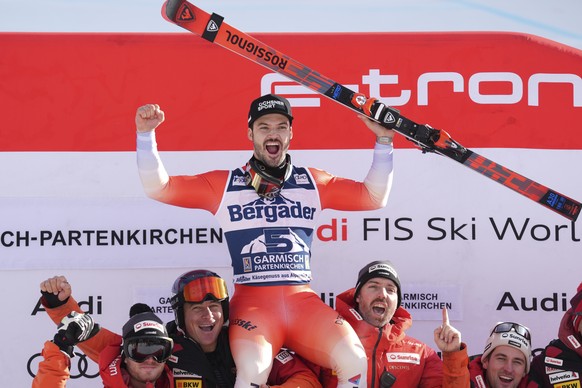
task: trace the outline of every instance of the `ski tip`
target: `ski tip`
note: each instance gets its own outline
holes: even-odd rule
[[[174,21],[168,16],[167,2],[168,1],[164,2],[162,6],[161,13],[162,17],[167,21],[172,22]]]
[[[177,14],[180,7],[184,1],[185,0],[166,0],[162,6],[162,17],[168,21],[175,23]]]

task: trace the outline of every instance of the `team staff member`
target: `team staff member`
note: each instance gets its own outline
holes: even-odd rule
[[[458,388],[469,387],[468,358],[466,347],[461,341],[461,333],[449,324],[447,311],[443,310],[443,323],[434,331],[434,340],[438,347],[443,352],[444,364],[435,351],[422,342],[407,335],[406,330],[412,326],[412,317],[401,305],[401,286],[400,279],[392,263],[387,261],[372,261],[359,271],[356,286],[338,295],[336,299],[336,309],[340,314],[356,331],[365,348],[368,360],[368,388],[408,388],[412,387],[427,388],[445,387]],[[324,374],[324,387],[333,386],[335,378],[328,369]]]
[[[236,375],[236,368],[230,350],[228,338],[228,330],[224,318],[228,316],[229,298],[226,285],[223,279],[215,273],[207,270],[195,270],[184,273],[176,279],[172,288],[172,306],[176,319],[167,325],[170,337],[174,340],[173,356],[167,361],[173,372],[176,388],[192,385],[201,388],[233,388]],[[272,387],[295,388],[321,388],[320,384],[315,373],[298,358],[286,351],[280,351],[273,362],[274,366],[267,382]],[[73,297],[71,286],[64,276],[56,276],[41,282],[41,289],[43,296],[41,301],[52,320],[56,322],[70,311],[81,311]],[[104,348],[119,341],[119,336],[103,328],[92,338],[78,345],[91,359],[96,360]]]
[[[528,374],[531,360],[531,335],[528,328],[518,323],[510,322],[499,322],[493,328],[488,338],[482,355],[475,358],[470,362],[469,367],[472,387],[483,388],[532,388],[539,386],[530,381]]]
[[[206,270],[195,270],[184,273],[177,278],[172,288],[172,296],[171,301],[175,316],[175,320],[169,325],[171,332],[175,333],[177,354],[188,354],[189,360],[182,360],[183,366],[177,365],[181,370],[186,367],[185,363],[196,363],[201,370],[206,370],[201,367],[209,363],[216,376],[221,376],[229,383],[220,385],[234,387],[236,367],[229,347],[228,329],[224,322],[229,313],[229,296],[225,281],[216,273]],[[273,360],[273,367],[267,381],[268,386],[274,387],[278,386],[293,388],[297,387],[310,388],[320,388],[321,386],[314,371],[310,370],[298,357],[285,350],[281,350]],[[210,373],[201,374],[201,376],[210,375]]]
[[[151,311],[147,305],[137,304],[130,309],[130,318],[122,329],[123,335],[122,339],[106,347],[100,352],[99,361],[100,374],[105,388],[174,388],[173,374],[165,363],[172,353],[173,341],[169,337],[163,322]],[[39,366],[39,371],[33,382],[33,388],[63,388],[69,377],[69,359],[72,355],[73,347],[79,342],[97,335],[99,329],[88,314],[73,312],[63,319],[64,324],[60,325],[53,343],[46,343],[43,352],[45,359]]]
[[[138,170],[146,193],[149,197],[172,205],[207,210],[216,216],[225,233],[234,272],[235,291],[230,312],[230,342],[237,369],[236,388],[265,384],[275,351],[283,346],[288,347],[312,362],[338,371],[339,387],[365,386],[366,354],[353,329],[336,321],[337,314],[310,289],[311,273],[311,245],[318,216],[323,209],[350,210],[372,210],[386,206],[392,179],[392,142],[393,132],[362,116],[363,120],[376,137],[372,166],[363,182],[336,177],[318,169],[299,167],[292,164],[288,151],[293,134],[292,126],[293,116],[289,102],[283,97],[270,94],[256,99],[250,104],[247,135],[254,147],[253,155],[245,166],[231,171],[217,170],[192,176],[169,176],[160,159],[156,146],[155,131],[165,118],[164,112],[155,103],[139,107],[136,113]]]
[[[531,377],[543,387],[574,387],[578,388],[582,386],[582,283],[577,287],[577,293],[570,301],[571,307],[566,311],[561,320],[558,330],[558,338],[551,341],[545,348],[543,352],[535,357],[532,363],[532,368]]]

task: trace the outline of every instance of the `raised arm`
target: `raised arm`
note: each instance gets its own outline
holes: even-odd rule
[[[145,193],[149,196],[155,199],[163,190],[169,182],[169,177],[160,158],[157,148],[155,136],[155,130],[165,119],[165,114],[157,104],[148,104],[142,106],[137,109],[135,118],[137,137],[137,156],[138,170]]]
[[[358,116],[376,136],[376,142],[374,147],[372,164],[363,182],[337,177],[319,169],[309,169],[316,181],[320,195],[322,207],[339,210],[372,210],[381,208],[386,206],[392,185],[393,167],[393,151],[392,140],[394,132],[363,116]]]
[[[53,322],[57,325],[61,323],[64,318],[72,312],[84,313],[72,295],[72,287],[65,276],[55,276],[45,280],[40,283],[41,297],[41,302],[47,313]],[[98,362],[99,355],[102,350],[109,345],[120,342],[120,336],[104,328],[100,328],[92,337],[82,342],[78,343],[78,347],[91,359],[95,362]]]
[[[442,386],[446,388],[470,388],[470,376],[468,368],[468,355],[466,345],[462,343],[460,331],[453,327],[450,323],[448,315],[448,311],[445,307],[442,311],[442,324],[434,330],[434,342],[442,353],[443,361],[443,382]]]
[[[158,201],[177,206],[202,209],[215,213],[220,203],[228,175],[228,171],[215,171],[189,176],[170,176],[166,170],[163,164],[157,148],[156,137],[156,129],[165,119],[165,114],[157,104],[148,104],[138,108],[136,114],[137,146],[136,150],[138,171],[144,190],[147,196]]]

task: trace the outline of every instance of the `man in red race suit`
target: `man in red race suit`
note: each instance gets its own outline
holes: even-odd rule
[[[317,218],[323,209],[355,211],[380,209],[386,205],[392,179],[393,132],[362,116],[364,122],[376,138],[371,168],[363,182],[337,177],[319,169],[294,166],[287,152],[293,135],[293,116],[289,102],[283,97],[269,94],[252,101],[249,111],[247,136],[254,146],[253,155],[245,166],[230,171],[217,170],[190,176],[169,176],[159,156],[154,132],[166,117],[158,105],[150,104],[138,108],[136,114],[138,171],[146,194],[153,199],[173,205],[209,211],[216,216],[224,231],[233,267],[235,288],[230,314],[230,342],[237,369],[236,388],[265,384],[272,364],[274,354],[280,347],[288,347],[314,363],[337,371],[340,387],[366,386],[366,359],[365,352],[354,330],[337,317],[337,313],[323,302],[311,288],[311,245]]]

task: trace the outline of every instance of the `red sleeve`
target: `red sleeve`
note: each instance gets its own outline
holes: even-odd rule
[[[470,388],[470,379],[468,367],[468,357],[465,344],[462,344],[462,350],[455,352],[449,352],[443,353],[443,360],[441,360],[435,351],[426,345],[426,359],[420,382],[419,387],[434,388],[446,387],[453,388]]]
[[[99,355],[104,348],[110,345],[120,342],[120,336],[102,327],[95,336],[88,340],[77,344],[78,347],[92,360],[98,363]],[[71,296],[66,303],[55,308],[49,308],[45,307],[47,313],[54,323],[58,325],[64,317],[65,317],[72,311],[83,312],[75,299]]]
[[[32,383],[32,388],[64,388],[70,376],[69,368],[70,366],[70,358],[60,351],[59,347],[50,341],[46,341],[42,352],[43,360],[39,364],[39,369]]]
[[[439,357],[437,353],[431,348],[429,346],[425,346],[424,359],[425,357],[424,367],[422,370],[422,375],[418,386],[424,388],[433,388],[442,387],[444,377],[443,372],[443,361]]]
[[[78,304],[75,299],[71,295],[68,299],[66,303],[57,307],[53,308],[48,308],[43,298],[41,298],[41,302],[46,311],[48,315],[55,324],[60,324],[62,319],[67,316],[70,312],[75,311],[80,313],[84,313],[83,312]]]
[[[176,206],[207,210],[215,214],[221,202],[229,172],[225,170],[216,170],[192,176],[171,176],[167,184],[164,189],[155,195],[155,200]]]
[[[445,388],[449,387],[452,388],[470,388],[470,376],[468,367],[469,359],[466,345],[463,343],[460,351],[452,352],[443,352],[443,382],[442,387]]]
[[[319,192],[322,209],[330,209],[350,211],[374,210],[382,207],[372,197],[363,182],[358,182],[351,179],[336,177],[322,170],[312,168],[308,168],[314,178]]]
[[[285,350],[281,350],[274,360],[273,365],[267,383],[270,387],[275,387],[294,388],[298,387],[307,388],[321,388],[322,386],[315,372],[300,360],[298,356]],[[319,369],[314,365],[315,368]]]

